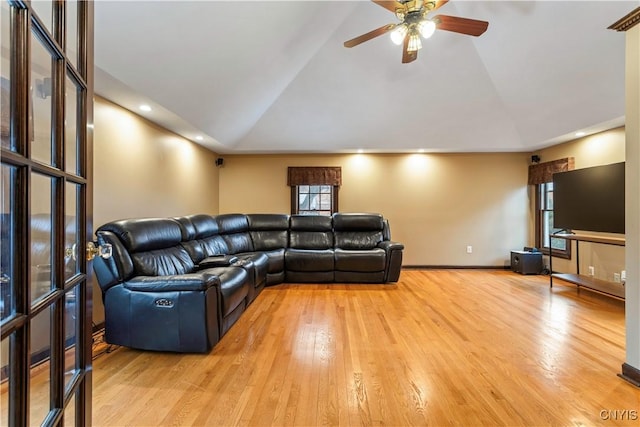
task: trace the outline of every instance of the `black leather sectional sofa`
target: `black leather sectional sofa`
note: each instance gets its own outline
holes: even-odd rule
[[[112,245],[112,258],[94,260],[94,269],[102,291],[105,310],[105,338],[108,343],[149,350],[184,352],[208,352],[238,319],[265,286],[284,282],[307,283],[382,283],[395,282],[399,279],[404,245],[391,241],[388,221],[378,214],[356,213],[336,213],[332,217],[277,214],[250,214],[194,215],[176,218],[148,218],[114,221],[99,227],[96,233],[99,245]]]

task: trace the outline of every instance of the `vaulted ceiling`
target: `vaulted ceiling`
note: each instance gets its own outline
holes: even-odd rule
[[[363,149],[370,152],[404,152],[422,150],[429,152],[528,152],[572,138],[576,131],[594,132],[624,124],[624,34],[606,28],[640,5],[640,1],[451,1],[435,12],[489,21],[488,31],[478,38],[442,31],[424,41],[416,62],[401,64],[402,49],[385,35],[347,50],[342,42],[388,23],[399,22],[391,12],[369,1],[234,1],[99,1],[95,3],[95,35],[96,93],[192,140],[201,134],[202,144],[219,153],[342,153]],[[141,113],[137,107],[146,102],[153,110]]]

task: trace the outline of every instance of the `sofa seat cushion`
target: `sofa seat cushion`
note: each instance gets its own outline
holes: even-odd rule
[[[265,283],[268,270],[268,265],[269,259],[267,255],[261,252],[250,252],[248,253],[240,253],[235,255],[238,259],[234,264],[234,266],[242,267],[248,270],[253,276],[253,287],[259,287]]]
[[[354,250],[334,249],[335,264],[335,270],[340,271],[363,272],[377,272],[385,270],[386,260],[386,254],[383,249],[377,248],[378,249],[364,250]]]
[[[206,269],[200,272],[207,273],[218,276],[220,283],[220,290],[222,313],[223,318],[228,315],[239,306],[245,303],[245,298],[247,297],[249,289],[249,283],[252,283],[246,270],[239,267],[229,266],[231,267],[219,267]]]
[[[285,262],[286,270],[292,271],[323,272],[334,271],[334,252],[332,249],[322,250],[313,250],[291,249],[292,248],[286,250],[285,255]]]
[[[283,272],[285,268],[285,248],[273,250],[263,252],[268,258],[268,268],[267,270],[269,274],[278,273]]]

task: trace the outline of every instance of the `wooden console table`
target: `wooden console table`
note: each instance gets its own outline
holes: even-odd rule
[[[591,276],[580,274],[579,253],[579,241],[620,246],[625,246],[625,237],[608,237],[580,234],[571,234],[559,233],[557,234],[552,234],[551,237],[565,239],[569,241],[576,241],[576,274],[564,273],[553,273],[552,263],[553,253],[551,249],[549,258],[550,282],[550,287],[552,287],[554,278],[575,284],[580,288],[580,286],[621,299],[625,299],[625,289],[623,284],[595,278]]]

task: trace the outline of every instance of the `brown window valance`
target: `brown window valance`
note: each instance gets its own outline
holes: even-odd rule
[[[541,184],[553,181],[553,175],[554,173],[570,171],[574,169],[574,158],[572,157],[564,158],[553,161],[530,165],[529,167],[528,180],[528,185],[534,185]]]
[[[341,167],[288,167],[288,186],[309,185],[322,185],[341,186]]]

